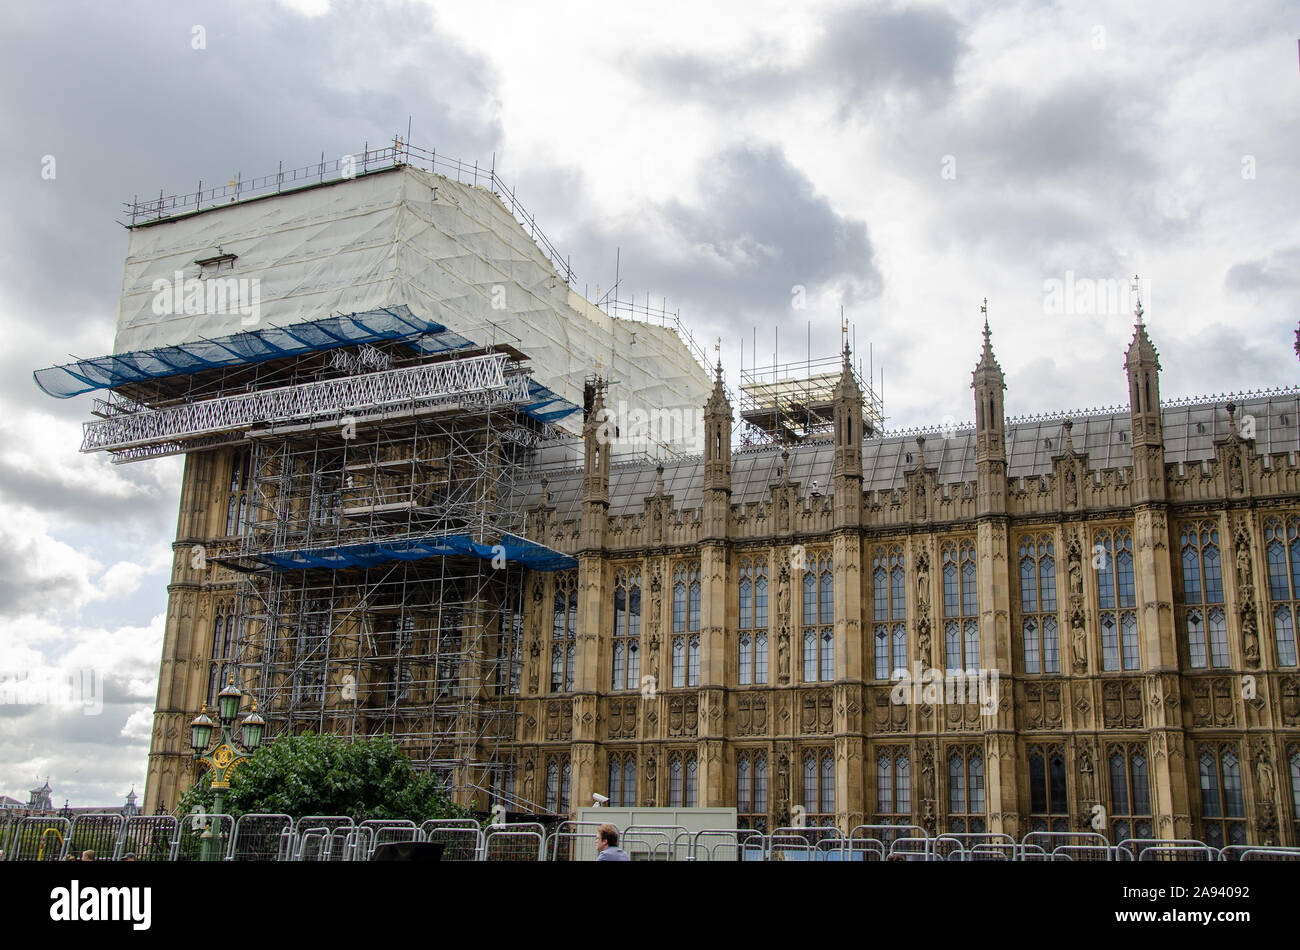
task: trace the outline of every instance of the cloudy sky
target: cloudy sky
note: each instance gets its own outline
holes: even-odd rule
[[[881,4],[768,2],[518,3],[160,2],[10,4],[0,42],[0,208],[0,401],[0,679],[27,678],[0,703],[0,792],[19,798],[48,774],[58,804],[112,804],[143,784],[181,467],[174,459],[119,467],[77,451],[90,397],[57,402],[35,388],[32,369],[110,351],[125,247],[120,204],[135,194],[154,194],[349,154],[412,126],[414,143],[472,161],[492,160],[590,287],[611,285],[616,251],[627,291],[666,299],[702,341],[722,336],[722,359],[733,379],[742,355],[770,362],[779,324],[783,357],[817,354],[836,352],[841,306],[883,380],[890,428],[970,419],[970,373],[980,349],[980,301],[986,297],[1011,414],[1122,403],[1122,357],[1132,331],[1128,279],[1139,273],[1168,398],[1296,383],[1294,331],[1300,316],[1300,123],[1300,15],[1282,0],[1198,12],[1182,2]],[[37,700],[41,679],[89,668],[103,677],[102,710]]]

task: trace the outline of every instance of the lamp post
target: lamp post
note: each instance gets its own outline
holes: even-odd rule
[[[260,745],[266,722],[257,712],[255,700],[252,711],[241,723],[242,747],[234,739],[234,725],[243,696],[243,691],[235,685],[232,672],[228,683],[217,696],[217,708],[220,731],[219,743],[209,754],[208,750],[216,723],[208,716],[205,704],[200,714],[191,723],[191,746],[198,761],[207,764],[212,771],[212,787],[214,791],[214,815],[218,817],[223,814],[224,794],[234,769],[249,758]],[[201,860],[217,860],[219,841],[210,820],[202,838]]]

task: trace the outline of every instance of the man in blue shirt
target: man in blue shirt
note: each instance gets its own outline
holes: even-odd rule
[[[629,861],[630,858],[627,853],[618,847],[619,835],[618,829],[613,824],[602,824],[597,831],[597,839],[598,861]]]

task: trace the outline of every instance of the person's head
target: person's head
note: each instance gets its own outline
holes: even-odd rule
[[[606,823],[601,825],[597,831],[597,847],[598,851],[603,851],[607,847],[618,847],[619,833],[617,829],[614,825]]]
[[[86,850],[82,852],[81,859],[83,861],[94,861],[95,859],[94,850]]]
[[[128,853],[123,856],[122,860],[132,862],[136,861],[136,857],[134,853]]]
[[[74,862],[79,860],[75,854],[70,853],[64,858],[65,862]]]

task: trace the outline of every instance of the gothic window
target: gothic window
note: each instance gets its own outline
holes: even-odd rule
[[[640,649],[641,599],[640,571],[634,570],[619,570],[615,578],[613,655],[611,688],[615,690],[638,689],[640,685]]]
[[[1297,612],[1300,607],[1300,523],[1292,516],[1285,524],[1278,518],[1270,519],[1265,529],[1265,539],[1273,629],[1279,666],[1297,666],[1296,636]]]
[[[545,807],[551,814],[568,814],[570,807],[571,770],[569,755],[561,755],[548,757],[546,769],[546,796]]]
[[[878,549],[873,556],[872,575],[875,664],[875,679],[890,679],[895,670],[907,670],[906,599],[906,577],[903,553],[900,544]]]
[[[1293,816],[1296,821],[1300,823],[1300,746],[1293,745],[1289,749],[1289,767],[1292,791],[1292,800]]]
[[[1246,832],[1240,762],[1235,746],[1227,744],[1218,747],[1207,744],[1199,747],[1198,756],[1201,797],[1202,840],[1215,848],[1246,843]]]
[[[1190,665],[1195,669],[1227,667],[1229,663],[1226,618],[1223,606],[1224,600],[1218,529],[1207,522],[1183,526],[1180,535],[1180,550],[1182,571],[1183,605],[1182,613]]]
[[[229,489],[225,533],[227,537],[243,534],[248,524],[249,496],[249,476],[250,454],[245,451],[236,454],[232,460],[231,476]]]
[[[1099,618],[1102,642],[1102,667],[1104,671],[1140,670],[1140,649],[1137,626],[1134,569],[1131,532],[1126,529],[1098,531],[1094,537],[1093,564],[1097,572]]]
[[[493,785],[494,799],[505,804],[508,808],[515,801],[516,791],[516,766],[513,759],[506,759],[493,774]]]
[[[325,670],[330,614],[328,602],[316,599],[312,599],[305,602],[299,616],[296,634],[296,658],[294,684],[295,699],[301,702],[324,703]]]
[[[944,609],[945,665],[947,669],[978,669],[980,665],[977,584],[975,561],[975,546],[973,541],[966,539],[959,542],[949,541],[942,547],[942,572],[944,596]]]
[[[697,778],[698,774],[696,754],[692,752],[688,753],[676,752],[671,754],[669,762],[669,807],[697,807]]]
[[[701,592],[699,561],[688,564],[679,564],[674,571],[673,598],[673,638],[672,645],[673,675],[672,686],[677,687],[698,685],[699,665],[700,598]]]
[[[234,669],[231,659],[233,654],[235,634],[235,622],[232,609],[228,606],[216,615],[213,626],[213,639],[207,701],[210,709],[215,709],[217,693],[227,684]]]
[[[806,750],[803,757],[803,804],[808,824],[814,826],[833,826],[835,816],[835,764],[832,750]]]
[[[959,747],[950,749],[948,759],[948,823],[950,833],[982,833],[986,831],[984,763],[981,750],[977,747]]]
[[[834,633],[833,563],[830,554],[809,556],[803,579],[803,678],[805,682],[830,681],[834,679]]]
[[[636,755],[630,751],[624,753],[611,753],[608,758],[608,786],[609,807],[636,807]]]
[[[767,828],[768,790],[767,757],[762,750],[740,750],[737,754],[737,797],[738,827],[754,829],[764,833]]]
[[[503,603],[501,618],[501,634],[498,655],[498,668],[497,675],[498,691],[507,695],[516,696],[520,695],[523,664],[522,657],[523,624],[522,595],[516,592]]]
[[[876,782],[877,800],[875,824],[911,824],[911,812],[910,754],[906,747],[882,747],[877,752]]]
[[[414,616],[406,615],[393,621],[393,649],[395,657],[395,677],[397,699],[409,699],[412,676],[412,666],[411,655],[413,651],[415,620]]]
[[[578,599],[576,570],[556,574],[555,583],[551,653],[551,682],[550,687],[552,692],[567,692],[573,690],[576,664],[577,611]]]
[[[766,558],[753,561],[746,559],[741,561],[739,590],[738,681],[739,685],[760,685],[767,683],[768,647],[768,588]]]
[[[1118,842],[1132,838],[1152,838],[1153,830],[1147,754],[1145,747],[1137,745],[1114,745],[1109,748],[1107,761],[1110,802],[1108,826],[1113,841]]]
[[[1053,674],[1060,672],[1054,544],[1049,535],[1022,539],[1019,548],[1019,565],[1021,628],[1025,669],[1026,674],[1048,673]]]
[[[1058,745],[1047,748],[1036,746],[1029,749],[1030,823],[1032,831],[1070,831],[1065,757]]]
[[[463,610],[460,606],[444,607],[439,616],[439,626],[436,632],[436,654],[437,687],[439,696],[453,696],[459,694],[460,684],[460,669],[462,658]]]

